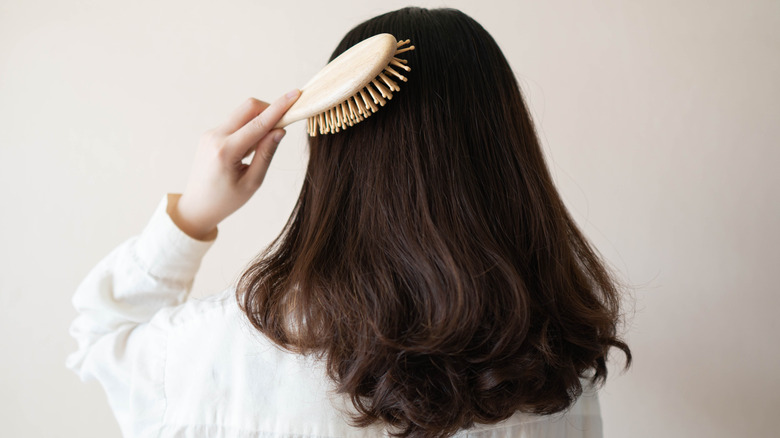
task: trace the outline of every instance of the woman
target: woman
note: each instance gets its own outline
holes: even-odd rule
[[[417,49],[406,54],[412,70],[401,92],[374,116],[341,132],[311,138],[309,165],[298,202],[283,232],[244,273],[236,287],[204,300],[186,300],[200,260],[217,235],[217,224],[245,203],[259,187],[283,130],[272,128],[298,96],[297,89],[269,105],[250,98],[226,123],[204,134],[185,193],[165,198],[142,234],[117,248],[88,275],[73,299],[80,314],[70,329],[80,345],[67,364],[83,378],[102,382],[125,436],[376,436],[387,433],[408,437],[441,437],[461,433],[502,436],[601,436],[601,425],[595,388],[607,378],[606,357],[611,346],[623,350],[630,365],[630,349],[616,336],[620,299],[614,279],[572,220],[552,183],[530,118],[509,65],[492,37],[475,21],[457,10],[406,8],[371,19],[348,32],[331,58],[364,39],[383,31],[413,42]],[[241,165],[242,158],[257,149],[250,165]]]

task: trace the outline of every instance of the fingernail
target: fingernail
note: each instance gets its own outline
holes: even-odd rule
[[[277,143],[279,143],[285,135],[286,134],[285,130],[274,135],[274,141]]]
[[[288,100],[293,98],[294,97],[299,93],[299,90],[297,88],[288,92],[285,96]]]

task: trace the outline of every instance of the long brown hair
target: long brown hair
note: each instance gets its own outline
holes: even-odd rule
[[[417,50],[404,53],[412,69],[401,89],[386,106],[366,120],[338,133],[311,138],[309,164],[298,202],[282,233],[243,274],[237,288],[237,299],[252,324],[275,343],[296,353],[320,355],[339,391],[349,396],[356,409],[355,424],[363,427],[380,420],[401,437],[444,437],[476,423],[497,423],[518,411],[547,415],[567,409],[582,392],[581,376],[602,385],[607,375],[606,359],[611,346],[623,351],[630,366],[630,349],[616,334],[621,315],[618,283],[570,216],[554,186],[515,76],[494,39],[475,21],[458,10],[406,8],[371,19],[350,30],[332,54],[331,59],[365,38],[384,32],[412,41]]]

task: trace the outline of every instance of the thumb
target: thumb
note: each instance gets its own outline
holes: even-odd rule
[[[275,129],[262,138],[256,149],[255,154],[246,172],[245,177],[252,186],[258,187],[262,184],[268,168],[279,143],[286,133],[284,129]]]

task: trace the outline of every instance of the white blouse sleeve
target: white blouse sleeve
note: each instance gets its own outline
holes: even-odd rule
[[[213,243],[195,240],[184,233],[174,224],[166,212],[168,198],[164,196],[143,232],[120,245],[97,264],[80,284],[71,302],[79,313],[70,326],[70,333],[78,343],[78,349],[67,357],[66,366],[77,374],[82,381],[97,380],[103,387],[124,436],[155,436],[165,413],[164,373],[170,317],[187,299],[202,258]]]

